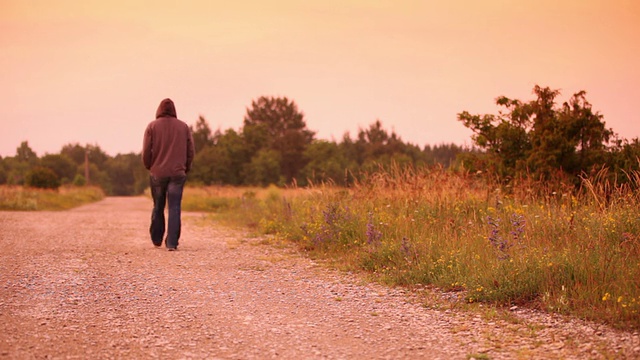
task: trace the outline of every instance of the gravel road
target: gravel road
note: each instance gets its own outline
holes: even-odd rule
[[[640,358],[640,335],[636,332],[622,332],[582,321],[517,309],[504,316],[490,316],[491,312],[469,312],[448,305],[443,297],[441,307],[425,307],[419,299],[421,294],[368,283],[358,276],[331,270],[297,253],[294,248],[269,245],[260,239],[246,237],[245,233],[219,226],[197,213],[183,213],[183,232],[179,252],[153,248],[147,233],[151,202],[148,198],[107,198],[100,202],[64,212],[0,212],[0,359],[63,358],[264,359],[466,359],[471,356],[494,359],[531,359]]]

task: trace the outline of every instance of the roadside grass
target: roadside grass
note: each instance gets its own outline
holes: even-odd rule
[[[28,211],[51,210],[67,210],[85,204],[101,200],[105,195],[101,188],[89,186],[85,187],[63,186],[56,190],[46,189],[39,189],[16,186],[0,186],[0,210]]]
[[[490,186],[480,177],[436,168],[425,170],[394,170],[373,174],[349,189],[319,186],[309,189],[239,189],[229,190],[201,189],[193,193],[197,200],[189,200],[188,191],[184,200],[205,204],[197,209],[216,211],[218,219],[293,242],[313,256],[328,259],[342,269],[365,271],[378,281],[391,285],[410,286],[434,286],[446,292],[454,292],[467,303],[486,303],[501,306],[528,306],[610,324],[619,328],[640,328],[640,198],[638,174],[630,174],[631,183],[624,185],[609,184],[602,172],[589,179],[584,179],[580,192],[528,183],[504,189]]]
[[[239,226],[263,234],[274,233],[273,229],[269,229],[269,224],[265,223],[264,214],[277,204],[281,204],[286,199],[305,195],[315,190],[298,188],[282,190],[273,185],[266,188],[258,187],[205,186],[185,187],[183,195],[182,206],[182,211],[195,211],[210,212],[214,214],[216,219],[228,226]]]

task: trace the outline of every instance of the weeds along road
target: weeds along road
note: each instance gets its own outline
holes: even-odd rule
[[[100,202],[64,212],[0,212],[0,359],[49,358],[75,358],[340,359],[465,359],[469,356],[494,359],[531,358],[632,358],[640,356],[638,333],[621,332],[572,320],[525,311],[499,315],[458,310],[450,306],[424,307],[415,294],[367,283],[357,276],[327,269],[300,255],[293,248],[270,246],[260,239],[248,238],[241,232],[223,228],[195,213],[183,213],[183,233],[179,252],[153,248],[147,233],[151,202],[145,198],[108,198]]]

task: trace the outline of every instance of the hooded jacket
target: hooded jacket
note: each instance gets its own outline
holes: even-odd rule
[[[172,100],[167,98],[161,101],[156,113],[156,119],[149,123],[145,131],[143,140],[142,159],[145,168],[150,171],[151,175],[155,177],[168,177],[186,175],[191,169],[192,164],[195,152],[194,143],[190,128],[187,124],[177,118],[175,106]]]

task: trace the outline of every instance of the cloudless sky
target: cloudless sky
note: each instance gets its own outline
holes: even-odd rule
[[[457,119],[458,112],[495,113],[494,99],[500,95],[531,101],[534,84],[561,90],[560,103],[582,89],[595,109],[604,115],[605,124],[625,139],[640,137],[640,0],[341,0],[307,1],[295,0],[173,1],[111,0],[0,0],[0,156],[13,156],[19,144],[26,140],[39,155],[58,152],[65,143],[97,144],[110,155],[140,151],[143,131],[163,97],[173,98],[180,119],[192,125],[202,114],[214,130],[240,129],[247,107],[260,96],[285,96],[294,101],[305,115],[308,128],[317,132],[317,138],[341,140],[345,131],[354,135],[378,119],[388,131],[394,130],[403,140],[419,145],[447,143],[471,144],[470,133]]]

